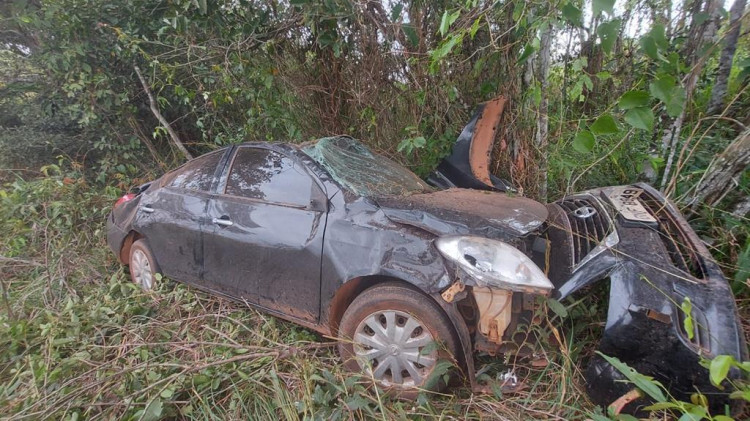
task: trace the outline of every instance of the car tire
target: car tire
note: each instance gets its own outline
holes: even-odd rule
[[[129,255],[129,269],[132,281],[145,290],[153,289],[156,279],[156,274],[160,272],[159,267],[145,239],[139,239],[132,244]]]
[[[402,284],[386,283],[371,288],[358,295],[345,312],[339,326],[339,349],[345,368],[354,372],[363,372],[377,381],[382,387],[404,399],[415,399],[420,390],[440,391],[446,385],[440,372],[435,371],[442,361],[453,363],[458,350],[458,342],[450,321],[435,301],[423,294]]]

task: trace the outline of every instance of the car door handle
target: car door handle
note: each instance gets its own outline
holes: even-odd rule
[[[226,227],[234,225],[233,224],[233,222],[226,217],[221,217],[223,218],[212,218],[212,223],[222,226]]]
[[[146,213],[152,213],[156,210],[148,205],[143,205],[142,207],[141,205],[141,210]]]

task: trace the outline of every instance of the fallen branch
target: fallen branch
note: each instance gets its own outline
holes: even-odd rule
[[[150,109],[159,122],[165,129],[175,145],[186,158],[187,160],[191,160],[193,157],[185,147],[175,131],[171,127],[169,123],[160,112],[156,101],[137,64],[134,68],[137,75],[149,100]]]
[[[696,209],[699,204],[711,206],[715,205],[723,199],[725,195],[735,187],[740,176],[750,165],[750,128],[741,133],[722,153],[715,157],[697,185],[695,193],[689,203],[692,209]]]

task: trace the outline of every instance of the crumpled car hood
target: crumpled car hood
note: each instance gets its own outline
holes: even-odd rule
[[[403,196],[396,196],[375,199],[378,204],[389,219],[395,222],[415,226],[437,235],[462,234],[485,235],[491,238],[506,237],[522,237],[537,229],[547,219],[548,213],[546,206],[527,198],[515,197],[503,193],[454,188],[435,192]]]

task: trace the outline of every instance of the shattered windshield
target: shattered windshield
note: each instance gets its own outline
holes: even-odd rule
[[[365,146],[358,141],[348,136],[338,136],[319,139],[316,143],[303,148],[304,152],[324,167],[335,180],[357,194],[364,196],[398,196],[431,191],[430,187],[412,172],[388,158],[374,154]]]

